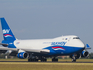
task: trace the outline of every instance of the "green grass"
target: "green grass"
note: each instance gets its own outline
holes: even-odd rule
[[[1,63],[0,61],[0,70],[93,70],[93,63],[62,63],[52,62],[53,63],[47,62],[49,63],[45,62],[24,62],[28,60],[26,59],[0,59]],[[93,62],[93,59],[78,59],[77,62]],[[71,59],[59,59],[59,61],[70,61],[71,62]],[[8,61],[25,61],[23,62],[7,62]],[[48,61],[51,61],[51,59],[48,59]],[[2,62],[2,61],[6,61],[6,62]]]

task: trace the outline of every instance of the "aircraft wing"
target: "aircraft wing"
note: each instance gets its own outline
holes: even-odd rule
[[[14,48],[2,47],[0,47],[0,50],[9,50],[18,51],[18,49]]]
[[[42,53],[50,53],[50,50],[46,49],[21,49],[28,52]]]
[[[21,49],[22,50],[27,51],[25,52],[29,52],[42,53],[49,53],[51,51],[47,49],[40,50],[42,49]],[[14,48],[2,47],[0,47],[0,50],[10,50],[15,51],[19,51],[20,49]]]

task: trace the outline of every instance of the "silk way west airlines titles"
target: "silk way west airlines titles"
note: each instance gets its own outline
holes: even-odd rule
[[[73,35],[63,36],[51,39],[36,39],[26,40],[22,40],[16,39],[7,23],[4,18],[0,18],[1,24],[3,35],[4,41],[3,39],[1,43],[0,44],[1,45],[3,46],[1,47],[0,48],[0,53],[5,53],[9,50],[11,50],[11,51],[10,55],[12,56],[16,56],[21,59],[29,58],[28,59],[29,62],[41,60],[43,62],[47,61],[47,58],[51,57],[52,59],[52,61],[58,61],[57,55],[58,56],[70,56],[70,59],[71,57],[73,62],[74,62],[81,57],[88,57],[89,54],[88,51],[84,51],[89,48],[90,48],[88,44],[85,45],[80,39],[78,36]]]

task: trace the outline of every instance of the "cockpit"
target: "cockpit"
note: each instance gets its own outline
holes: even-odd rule
[[[79,37],[75,37],[72,39],[81,39]]]

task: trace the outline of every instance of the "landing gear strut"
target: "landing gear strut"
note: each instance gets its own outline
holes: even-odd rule
[[[72,58],[72,62],[76,62],[76,57],[74,55]]]

